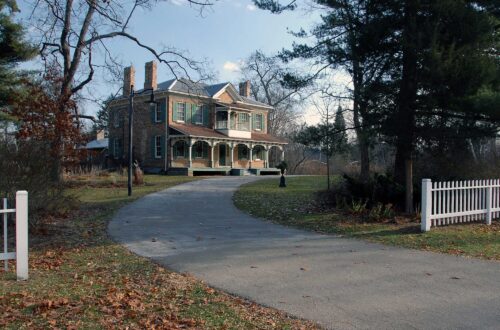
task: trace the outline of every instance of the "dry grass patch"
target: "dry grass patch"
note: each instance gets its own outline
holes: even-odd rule
[[[9,329],[43,329],[47,328],[86,329],[128,328],[133,329],[183,329],[187,328],[220,329],[304,329],[314,328],[314,324],[290,318],[283,313],[213,289],[193,277],[169,271],[147,259],[135,255],[109,239],[106,233],[107,223],[117,209],[143,195],[195,179],[186,177],[146,176],[146,185],[134,188],[134,197],[127,197],[123,177],[81,178],[72,181],[70,193],[80,199],[80,207],[64,218],[47,218],[42,230],[30,237],[30,281],[16,283],[14,271],[0,273],[0,326]]]
[[[420,233],[420,218],[399,217],[373,222],[347,211],[328,208],[318,193],[326,190],[326,178],[322,176],[292,177],[287,179],[288,188],[278,188],[277,179],[263,180],[243,185],[234,196],[235,206],[253,215],[281,224],[323,233],[338,234],[359,238],[375,242],[418,249],[474,257],[492,260],[500,260],[500,220],[495,220],[491,226],[480,223],[476,223],[439,227],[425,233]]]

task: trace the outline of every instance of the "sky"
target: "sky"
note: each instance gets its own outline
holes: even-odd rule
[[[284,48],[289,48],[295,39],[289,32],[303,28],[307,31],[319,18],[319,14],[298,10],[277,15],[256,8],[250,0],[223,0],[215,1],[214,5],[200,13],[199,8],[191,6],[184,0],[159,1],[151,10],[141,10],[136,13],[131,22],[129,32],[137,37],[144,43],[156,49],[160,49],[166,46],[181,50],[183,54],[195,59],[208,59],[210,67],[217,75],[217,82],[238,82],[240,65],[254,50],[261,50],[267,54],[274,54]],[[118,55],[123,64],[128,65],[133,64],[136,70],[136,86],[143,86],[144,78],[144,63],[152,60],[153,56],[145,50],[140,48],[132,42],[125,39],[116,39],[109,44],[113,54]],[[92,93],[101,93],[104,97],[119,87],[111,85],[98,76],[92,83]],[[166,66],[158,65],[158,83],[173,78]],[[25,18],[29,13],[29,1],[19,0],[21,11],[20,17]],[[97,106],[87,103],[87,113],[95,113]],[[312,123],[316,121],[313,111],[310,115],[306,115],[307,121]]]

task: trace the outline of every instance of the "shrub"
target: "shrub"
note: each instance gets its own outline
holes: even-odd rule
[[[10,143],[0,143],[0,166],[2,174],[0,177],[0,198],[8,197],[10,205],[14,205],[16,191],[21,190],[28,190],[29,222],[31,229],[35,229],[40,224],[40,220],[45,216],[49,214],[54,215],[65,215],[71,208],[75,207],[75,199],[65,194],[63,183],[54,179],[53,171],[57,168],[56,160],[50,155],[50,148],[44,143],[32,141],[26,141],[18,144]]]
[[[361,203],[368,209],[379,208],[373,212],[379,217],[379,215],[387,216],[384,212],[394,213],[394,205],[401,205],[404,197],[404,188],[395,182],[391,176],[376,174],[367,182],[363,182],[356,177],[344,174],[342,180],[334,185],[331,191],[330,201],[338,208],[346,208],[346,206],[352,211],[354,205]]]

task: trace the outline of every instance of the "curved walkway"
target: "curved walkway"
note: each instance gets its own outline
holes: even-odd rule
[[[328,328],[343,329],[387,329],[391,328],[446,329],[500,329],[500,263],[384,246],[355,240],[304,232],[265,222],[245,214],[234,207],[232,201],[233,192],[242,184],[259,179],[255,177],[222,177],[191,182],[149,195],[121,209],[110,223],[109,230],[111,236],[137,254],[149,257],[175,271],[190,273],[211,285],[262,304],[280,309],[298,317],[314,320]]]

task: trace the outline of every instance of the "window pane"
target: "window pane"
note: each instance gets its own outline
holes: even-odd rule
[[[177,112],[177,116],[179,121],[185,121],[185,112],[186,104],[184,103],[178,103]]]
[[[155,154],[156,158],[161,158],[162,156],[161,140],[161,136],[156,136],[155,139]]]
[[[192,117],[193,122],[198,124],[202,124],[203,119],[202,116],[202,111],[201,107],[197,105],[193,105],[193,119]]]

